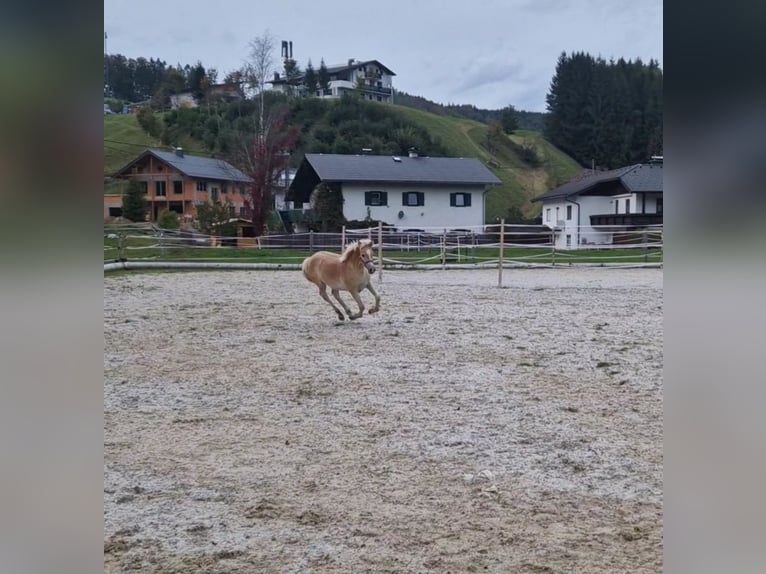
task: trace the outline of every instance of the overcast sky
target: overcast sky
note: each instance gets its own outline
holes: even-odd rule
[[[310,58],[315,69],[323,58],[327,66],[346,62],[349,58],[379,61],[395,73],[394,88],[444,104],[471,104],[483,109],[498,109],[510,104],[520,110],[545,112],[545,99],[560,52],[582,51],[605,58],[654,59],[663,64],[662,0],[602,0],[406,0],[398,2],[370,2],[359,0],[224,0],[219,2],[192,0],[104,0],[104,21],[108,53],[134,57],[159,58],[169,65],[202,63],[206,68],[217,67],[219,80],[228,72],[240,67],[247,58],[249,41],[268,31],[275,40],[274,62],[279,66],[281,40],[293,41],[293,57],[303,69]]]

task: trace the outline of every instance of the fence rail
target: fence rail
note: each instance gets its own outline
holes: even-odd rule
[[[104,263],[133,261],[202,262],[206,261],[269,264],[298,264],[311,253],[322,250],[340,252],[349,242],[364,238],[372,239],[380,268],[398,268],[497,267],[501,285],[503,267],[518,266],[550,267],[577,265],[625,266],[659,266],[663,260],[663,228],[659,225],[637,227],[623,226],[600,226],[598,232],[602,243],[594,242],[592,228],[558,230],[536,225],[509,225],[501,224],[453,230],[430,228],[404,231],[379,227],[363,229],[344,229],[339,233],[324,233],[314,232],[246,237],[222,237],[205,235],[187,230],[166,230],[151,224],[124,225],[104,225]],[[584,241],[568,248],[562,246],[563,240],[581,236]]]

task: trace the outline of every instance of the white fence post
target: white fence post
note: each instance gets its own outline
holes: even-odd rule
[[[503,262],[504,252],[504,219],[501,219],[500,226],[499,253],[498,251],[498,287],[502,287]]]
[[[382,221],[379,221],[378,228],[378,254],[379,276],[378,282],[382,284],[383,266],[383,259],[382,255],[383,241],[383,236]]]

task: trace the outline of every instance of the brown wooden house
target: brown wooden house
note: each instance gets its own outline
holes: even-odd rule
[[[190,220],[196,217],[196,206],[202,203],[230,200],[233,208],[232,217],[245,217],[250,215],[245,203],[248,184],[251,180],[247,175],[223,160],[186,154],[178,147],[173,151],[167,151],[148,149],[124,167],[114,174],[116,178],[139,181],[144,186],[150,220],[156,221],[160,213],[165,210],[177,212],[183,219]],[[122,215],[122,196],[105,196],[104,205],[104,217]]]

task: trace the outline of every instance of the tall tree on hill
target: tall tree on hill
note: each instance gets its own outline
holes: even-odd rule
[[[516,115],[516,110],[511,104],[501,111],[501,117],[500,122],[502,127],[506,134],[510,134],[518,129],[518,123]]]
[[[250,61],[245,65],[244,73],[252,90],[254,90],[259,100],[259,125],[264,127],[265,101],[265,85],[274,68],[274,60],[275,40],[268,30],[260,36],[253,39],[249,44],[250,52]]]
[[[329,89],[330,75],[328,70],[325,64],[324,59],[321,59],[319,69],[317,74],[318,86],[324,95],[324,91]]]
[[[639,58],[635,62],[622,60],[608,62],[580,52],[568,56],[563,52],[559,58],[546,100],[549,113],[545,129],[547,139],[577,160],[580,164],[588,166],[592,163],[610,168],[647,161],[650,155],[662,153],[662,73],[657,62],[652,61],[646,66]]]
[[[304,85],[309,96],[314,96],[318,88],[318,80],[316,71],[313,67],[310,58],[305,69],[304,80]]]

